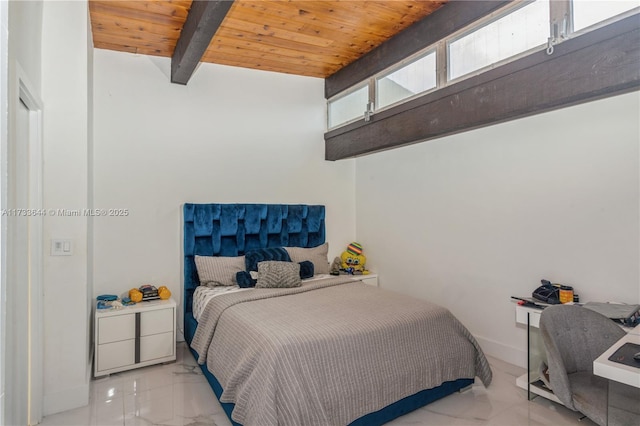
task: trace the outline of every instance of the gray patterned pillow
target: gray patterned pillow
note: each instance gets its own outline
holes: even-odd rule
[[[300,271],[300,265],[297,263],[277,261],[266,261],[258,263],[258,276],[256,286],[256,288],[284,288],[297,287],[301,286]]]
[[[284,248],[288,252],[292,262],[297,263],[304,261],[311,261],[314,265],[314,274],[329,274],[330,271],[328,259],[328,243],[325,243],[319,246],[311,248],[289,247]]]
[[[236,278],[236,273],[245,269],[245,260],[244,256],[235,257],[213,256],[199,256],[195,255],[195,261],[196,267],[201,285],[214,286],[230,286],[237,285]]]

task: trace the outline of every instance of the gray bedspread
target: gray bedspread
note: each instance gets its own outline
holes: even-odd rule
[[[301,287],[289,289],[259,289],[219,296],[213,299],[203,314],[191,345],[200,355],[198,362],[206,365],[219,381],[224,390],[220,401],[235,403],[232,419],[247,426],[290,425],[313,425],[332,426],[345,425],[360,417],[422,390],[436,387],[447,381],[478,376],[486,386],[491,382],[492,374],[488,363],[477,342],[465,327],[445,308],[417,299],[369,286],[345,277],[306,283]]]

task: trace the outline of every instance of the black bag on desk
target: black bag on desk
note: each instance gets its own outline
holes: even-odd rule
[[[543,285],[537,288],[532,294],[533,298],[542,302],[553,305],[554,304],[560,304],[559,291],[559,286],[555,286],[547,281],[543,279]]]

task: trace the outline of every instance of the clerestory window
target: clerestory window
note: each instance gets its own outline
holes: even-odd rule
[[[359,120],[367,120],[375,112],[390,108],[469,77],[480,74],[488,70],[543,49],[552,55],[555,45],[637,12],[640,4],[638,0],[536,0],[532,1],[517,1],[425,48],[420,52],[327,100],[327,128],[331,130]]]

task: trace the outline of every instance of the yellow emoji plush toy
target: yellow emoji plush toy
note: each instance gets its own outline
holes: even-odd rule
[[[352,242],[341,255],[341,272],[349,274],[367,274],[370,272],[365,269],[366,260],[366,256],[362,254],[362,246],[356,242]]]

